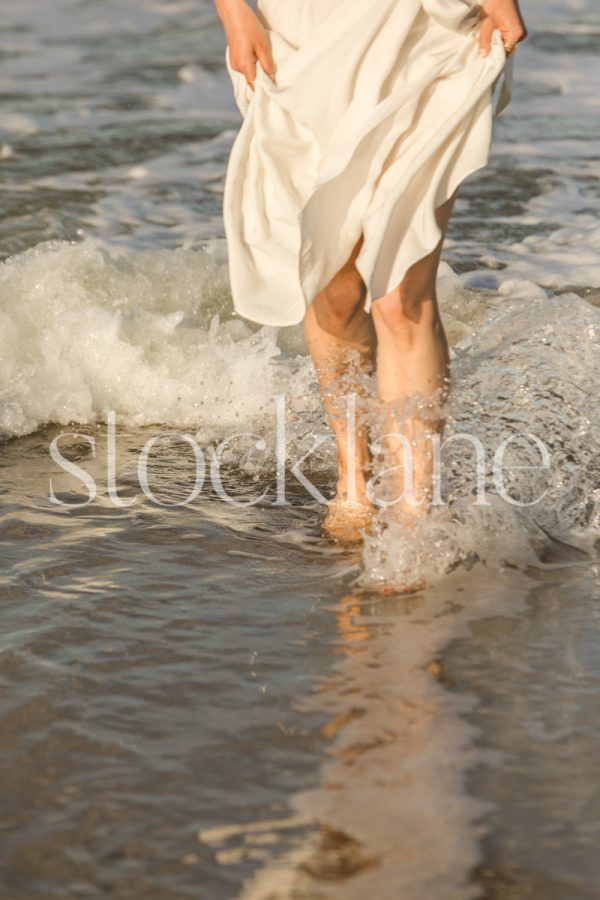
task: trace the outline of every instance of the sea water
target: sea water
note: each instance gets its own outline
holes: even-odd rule
[[[600,755],[599,402],[600,282],[598,44],[600,18],[593,0],[531,1],[524,10],[531,36],[517,52],[513,104],[496,122],[490,165],[463,185],[448,235],[437,288],[452,355],[453,389],[447,424],[443,503],[413,535],[386,521],[362,546],[346,549],[323,539],[318,523],[335,485],[335,451],[301,328],[259,327],[232,312],[221,212],[224,170],[240,120],[225,67],[222,28],[210,2],[5,1],[1,31],[0,162],[0,537],[2,541],[0,678],[1,896],[8,898],[344,898],[577,900],[596,896],[600,877],[597,761]],[[422,574],[428,587],[413,595],[379,593]],[[507,439],[505,483],[494,480],[494,452]],[[483,453],[483,497],[477,493],[477,460],[468,435],[477,436]]]

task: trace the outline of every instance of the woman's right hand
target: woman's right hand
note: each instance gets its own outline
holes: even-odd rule
[[[214,0],[217,12],[223,24],[229,49],[229,58],[232,69],[243,74],[253,91],[256,75],[256,65],[258,60],[267,75],[274,80],[275,67],[268,35],[256,14],[244,0]]]

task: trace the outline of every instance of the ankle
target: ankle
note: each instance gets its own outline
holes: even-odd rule
[[[351,466],[347,460],[338,460],[338,482],[346,484],[353,480],[357,486],[364,487],[370,476],[370,462],[355,461]]]

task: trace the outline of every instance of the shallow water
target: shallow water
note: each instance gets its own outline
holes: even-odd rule
[[[599,405],[600,283],[598,209],[598,11],[590,0],[528,4],[529,42],[517,52],[514,103],[497,121],[491,165],[464,185],[451,226],[438,287],[452,351],[454,380],[443,505],[414,538],[384,526],[361,549],[341,549],[319,537],[320,501],[334,488],[334,453],[301,329],[259,328],[232,315],[220,206],[227,155],[240,121],[224,66],[221,26],[209,3],[138,1],[124,5],[55,0],[51,10],[32,0],[6,1],[0,38],[3,61],[0,130],[0,355],[1,723],[0,881],[2,898],[347,898],[573,900],[598,896],[596,764],[600,751],[600,672],[597,660],[599,572]],[[546,471],[531,440],[512,443],[506,463],[533,466],[507,474],[508,495],[532,504],[518,507],[501,496],[491,463],[500,441],[525,432],[542,440],[552,456]],[[474,464],[459,436],[477,435],[485,451],[486,504],[474,504]],[[429,587],[418,594],[381,597],[377,588],[426,574]],[[283,473],[275,458],[283,420],[289,464]],[[215,471],[214,448],[236,433]],[[146,445],[149,494],[139,485]],[[49,455],[53,440],[74,473]],[[195,482],[200,457],[206,465],[204,483]]]

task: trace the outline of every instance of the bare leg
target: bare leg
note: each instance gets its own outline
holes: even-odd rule
[[[347,262],[322,291],[318,293],[307,310],[304,321],[306,338],[321,390],[323,402],[337,442],[338,478],[337,492],[322,526],[332,536],[348,540],[360,539],[359,528],[367,524],[374,509],[366,494],[366,483],[369,477],[370,461],[368,431],[360,421],[360,408],[356,412],[356,426],[352,435],[348,435],[347,418],[349,396],[354,395],[357,399],[365,395],[364,376],[372,373],[376,343],[375,332],[371,315],[363,310],[365,286],[354,264],[362,242],[362,235]],[[349,504],[357,504],[352,512]]]
[[[389,509],[408,524],[424,514],[430,505],[432,490],[433,464],[431,435],[443,431],[443,418],[438,414],[421,409],[411,411],[406,404],[415,393],[429,399],[437,391],[440,402],[446,398],[449,381],[449,355],[447,342],[439,312],[436,294],[436,278],[445,232],[453,207],[456,194],[437,211],[436,217],[442,231],[442,238],[434,251],[411,267],[403,281],[394,291],[375,300],[372,307],[373,320],[377,337],[377,382],[385,434],[403,433],[412,451],[412,491],[417,507],[407,501],[407,494]],[[396,470],[391,473],[392,497],[403,497],[405,450],[399,438],[391,436],[382,442],[387,466]]]

